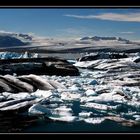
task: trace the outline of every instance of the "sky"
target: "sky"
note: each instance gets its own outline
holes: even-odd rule
[[[132,40],[140,40],[140,9],[128,8],[121,9],[119,8],[115,9],[107,8],[55,8],[32,8],[34,9],[28,8],[23,8],[25,9],[20,8],[16,9],[10,8],[8,9],[0,9],[0,31],[12,32],[25,33],[32,33],[38,36],[44,36],[52,38],[78,38],[88,36],[112,36],[121,37]]]

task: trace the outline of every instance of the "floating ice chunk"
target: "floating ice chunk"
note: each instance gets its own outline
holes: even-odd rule
[[[22,88],[28,92],[33,92],[34,88],[33,90],[33,86],[25,82],[23,82],[15,77],[10,75],[5,75],[4,78],[9,82],[16,85],[18,87]]]
[[[65,106],[58,107],[54,109],[50,109],[45,107],[45,106],[38,104],[33,105],[32,107],[30,107],[28,111],[30,112],[28,113],[35,114],[46,114],[48,118],[49,117],[51,117],[58,116],[56,117],[60,116],[58,117],[64,116],[68,116],[72,115],[72,109],[70,108],[68,108]]]
[[[66,60],[72,64],[75,64],[76,62],[76,60],[68,59],[70,60]]]
[[[136,121],[140,121],[140,115],[133,115],[133,117],[134,117]]]
[[[85,122],[93,124],[99,124],[103,122],[104,120],[105,122],[105,118],[97,117],[95,118],[88,118],[84,120]]]
[[[72,86],[68,89],[71,91],[78,91],[80,89],[75,85]]]
[[[128,95],[133,94],[135,93],[140,94],[140,88],[136,87],[129,87],[125,86],[127,87],[122,87],[122,88],[124,92],[127,92],[127,94],[130,94]]]
[[[78,118],[75,116],[65,116],[61,117],[51,117],[49,118],[55,121],[69,122],[73,122],[77,120]]]
[[[50,101],[48,102],[53,103],[63,103],[63,100],[62,99],[57,97],[54,97],[48,100]]]
[[[29,58],[29,55],[27,51],[23,54],[22,58]]]
[[[114,94],[119,94],[124,96],[125,93],[124,92],[121,87],[117,87],[119,88],[115,87],[112,91],[112,94],[116,95]]]
[[[94,113],[90,112],[86,112],[84,111],[79,113],[79,117],[85,118],[89,117]]]
[[[15,105],[16,107],[20,107],[20,103],[22,103],[22,102],[26,102],[27,104],[26,105],[29,105],[29,104],[31,105],[31,102],[33,103],[33,102],[35,102],[34,98],[33,97],[27,98],[27,99],[15,99],[15,100],[8,100],[8,101],[5,101],[0,103],[0,108],[4,108],[9,106],[12,109],[12,106],[14,106]],[[30,101],[32,101],[30,102]]]
[[[7,97],[10,99],[12,98],[13,99],[26,99],[31,97],[31,95],[30,94],[25,92],[20,92],[22,93],[15,94],[11,94]]]
[[[52,80],[47,81],[50,83],[48,84],[51,84],[54,88],[59,89],[66,89],[66,87],[62,84],[59,83],[59,82]]]
[[[22,102],[11,105],[0,108],[1,111],[9,111],[7,110],[11,111],[9,110],[13,111],[11,110],[16,110],[27,107],[28,106],[32,104],[31,102],[33,101],[25,101],[23,102]]]
[[[29,108],[28,111],[29,115],[35,116],[34,115],[36,116],[41,115],[47,114],[48,115],[52,114],[51,113],[50,110],[49,110],[45,107],[39,104],[35,104]]]
[[[98,84],[97,80],[93,80],[88,84],[93,85],[98,85],[99,83]]]
[[[81,98],[81,102],[89,102],[93,101],[100,102],[112,102],[110,101],[119,102],[117,101],[121,102],[126,101],[124,97],[125,96],[117,95],[119,94],[114,95],[114,93],[102,93],[101,95],[97,96],[82,97]]]
[[[3,96],[0,96],[0,101],[1,101],[7,98]]]
[[[71,100],[69,101],[79,100],[81,96],[81,94],[75,93],[76,94],[68,92],[63,92],[61,95],[61,99],[64,100]]]
[[[103,93],[107,93],[108,91],[111,92],[109,91],[113,88],[107,85],[97,85],[95,91],[100,94]]]
[[[56,108],[60,105],[57,103],[52,103],[46,106],[50,108],[48,109],[55,108]]]
[[[133,115],[133,117],[138,118],[140,118],[140,115]]]
[[[138,109],[140,109],[140,102],[139,101],[135,101],[134,100],[126,102],[126,104],[134,107]]]
[[[72,78],[71,80],[73,84],[78,84],[81,79],[80,78],[76,79],[78,78]]]
[[[75,63],[74,66],[86,68],[91,67],[98,64],[101,60],[96,60],[92,61],[83,61]]]
[[[79,91],[79,87],[78,87],[75,85],[72,86],[68,88],[58,88],[57,90],[59,93],[64,92],[78,92]]]
[[[6,97],[6,99],[9,95],[13,94],[8,92],[3,92],[2,95]]]
[[[36,53],[31,57],[35,58],[39,58],[40,57],[38,53]]]
[[[67,86],[67,88],[65,88],[57,89],[58,92],[65,92],[63,91],[68,92],[79,92],[79,91],[81,87],[79,84],[73,85],[71,87],[71,83],[68,83]]]
[[[71,122],[73,121],[78,117],[72,116],[72,112],[71,108],[66,108],[66,106],[64,106],[54,109],[49,109],[39,104],[37,104],[33,105],[32,107],[30,107],[28,111],[29,115],[36,115],[34,116],[42,115],[46,116],[46,117],[56,121],[62,121]]]
[[[23,54],[12,52],[1,52],[0,55],[0,59],[12,59],[25,58],[34,58],[34,56],[30,54],[27,52],[26,52]]]
[[[35,74],[31,74],[27,76],[22,76],[20,77],[25,77],[26,79],[26,77],[32,80],[37,87],[42,90],[50,90],[55,88],[51,85],[50,85],[48,81],[40,76],[34,75]]]
[[[92,103],[87,103],[83,105],[79,105],[82,107],[87,108],[91,108],[99,110],[108,110],[117,109],[118,106],[109,106],[104,104]]]
[[[84,93],[88,96],[93,96],[98,94],[93,90],[89,89]]]
[[[140,122],[140,118],[136,118],[135,120]]]
[[[84,96],[80,98],[80,102],[89,102],[91,99],[91,102],[94,98],[92,96],[86,97],[88,96]]]
[[[38,89],[36,92],[32,93],[31,94],[31,95],[36,97],[40,98],[44,97],[42,98],[47,98],[51,96],[52,95],[54,94],[49,90],[50,91],[40,90]]]
[[[52,111],[53,116],[54,115],[65,116],[72,116],[72,109],[70,108],[65,107],[67,106],[61,106],[57,108]]]

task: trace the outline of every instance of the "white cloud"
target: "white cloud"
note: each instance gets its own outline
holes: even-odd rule
[[[121,34],[134,34],[134,32],[128,31],[124,32],[118,32]]]
[[[104,14],[94,15],[70,15],[68,14],[64,16],[71,17],[81,19],[97,19],[104,20],[119,21],[134,22],[140,22],[140,13],[129,13],[125,14],[115,13],[102,13]]]
[[[3,34],[12,34],[16,32],[10,32],[2,30],[0,30],[0,33]]]
[[[0,30],[0,34],[19,34],[19,32],[14,32],[8,31]],[[30,36],[35,36],[35,33],[31,32],[27,33],[21,33],[23,34],[32,35]]]

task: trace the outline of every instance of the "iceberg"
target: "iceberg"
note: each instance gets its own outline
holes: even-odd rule
[[[13,75],[13,76],[8,75],[4,76],[1,76],[0,86],[1,90],[0,97],[0,109],[4,111],[11,110],[13,106],[15,110],[20,108],[30,106],[28,110],[29,115],[38,116],[43,116],[53,121],[63,121],[67,122],[82,121],[93,124],[99,124],[106,120],[110,120],[114,121],[123,125],[130,126],[139,122],[140,118],[139,114],[140,106],[140,87],[139,89],[140,74],[139,70],[132,58],[125,58],[121,59],[109,59],[96,60],[92,61],[76,62],[75,65],[80,64],[84,65],[85,68],[95,68],[91,70],[78,68],[81,73],[80,76],[59,76],[55,75],[51,76],[47,75],[42,75],[38,76],[33,74],[20,76]],[[26,91],[22,92],[20,91],[13,95],[12,91],[11,84],[3,83],[4,79],[12,83],[16,83],[17,87],[23,88],[32,89],[30,85],[34,86],[35,90],[30,93]],[[3,92],[3,88],[5,88],[7,92]],[[27,53],[23,56],[27,58]],[[29,85],[23,83],[25,82],[29,83]]]
[[[62,106],[55,109],[49,109],[46,107],[39,104],[35,104],[31,107],[30,107],[28,111],[29,115],[37,116],[44,115],[46,117],[55,121],[61,121],[72,122],[77,119],[77,117],[72,115],[72,111],[71,108],[67,108],[66,106]]]
[[[82,112],[80,112],[79,115],[80,118],[87,118],[91,116],[92,115],[94,114],[92,112],[88,112],[84,111]]]
[[[31,54],[26,51],[25,53],[21,53],[11,52],[0,52],[0,59],[14,59],[27,58],[39,58],[40,57],[37,53],[35,54]]]
[[[38,90],[35,92],[31,93],[31,95],[37,98],[47,98],[53,95],[53,94],[50,90],[48,91],[42,90]]]
[[[39,104],[35,104],[29,108],[28,111],[29,115],[33,116],[36,115],[34,116],[42,115],[46,115],[44,114],[50,115],[51,114],[50,110],[49,110],[45,107]]]
[[[62,93],[61,94],[61,99],[67,101],[75,101],[76,100],[77,101],[78,99],[79,101],[82,95],[77,93],[64,92]]]
[[[93,103],[86,103],[79,106],[81,106],[81,107],[94,109],[101,110],[106,110],[104,111],[111,110],[116,110],[118,106],[117,105],[115,106],[111,106],[103,104]]]
[[[95,124],[99,124],[103,122],[104,120],[105,122],[105,118],[97,117],[93,118],[88,118],[83,120],[87,123]]]
[[[0,101],[4,100],[5,98],[5,97],[0,95]]]
[[[69,122],[72,122],[77,121],[78,118],[75,116],[66,116],[62,117],[51,117],[49,118],[55,121]]]
[[[85,92],[86,96],[96,96],[98,94],[93,90],[89,89]]]
[[[24,92],[21,92],[17,94],[12,94],[12,93],[9,95],[7,99],[27,99],[31,97],[32,96],[28,93]]]
[[[89,83],[91,85],[96,85],[100,84],[96,81],[98,80],[94,80]]]

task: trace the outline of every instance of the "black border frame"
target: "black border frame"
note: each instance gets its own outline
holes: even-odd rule
[[[86,1],[80,0],[75,1],[73,0],[53,0],[55,1],[49,0],[46,1],[44,0],[35,1],[31,0],[26,1],[24,0],[21,1],[17,0],[10,0],[8,1],[0,1],[0,9],[3,8],[78,8],[94,8],[92,7],[99,8],[136,8],[140,8],[139,0],[130,0],[132,1],[124,0],[99,0],[84,0]],[[139,136],[140,133],[77,133],[79,134],[75,133],[44,133],[39,134],[31,133],[3,133],[5,134],[0,133],[1,136],[5,136],[6,135],[11,138],[16,135],[19,140],[20,137],[29,136],[35,136],[35,138],[39,138],[41,137],[39,136],[44,136],[47,134],[47,137],[51,135],[55,136],[59,135],[60,136],[74,135],[80,136],[84,138],[83,135],[85,136],[89,135],[90,136],[94,135],[95,136],[91,138],[95,138],[97,135],[97,138],[106,138],[103,136],[112,136],[118,138],[119,135],[119,137],[126,136]],[[46,136],[45,138],[47,139]],[[37,137],[38,135],[39,137]]]

